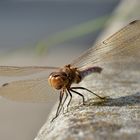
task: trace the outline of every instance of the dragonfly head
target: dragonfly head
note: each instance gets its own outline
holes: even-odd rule
[[[51,73],[48,79],[49,84],[54,88],[58,90],[63,88],[67,86],[69,82],[69,81],[65,72],[54,72],[52,73]]]

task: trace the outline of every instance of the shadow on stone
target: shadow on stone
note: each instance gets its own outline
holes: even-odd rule
[[[101,101],[102,100],[93,102],[93,98],[92,100],[90,99],[86,101],[86,105],[88,106],[92,106],[96,105],[101,106],[122,106],[133,105],[140,104],[140,92],[137,92],[137,93],[130,95],[117,98],[114,99],[109,97],[108,99],[108,96],[105,100]]]

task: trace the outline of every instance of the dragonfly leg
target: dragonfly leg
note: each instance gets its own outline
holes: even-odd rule
[[[81,96],[83,100],[83,105],[85,105],[85,99],[84,95],[83,95],[80,93],[76,91],[71,88],[70,87],[70,91],[71,91]]]
[[[55,117],[50,121],[53,122],[58,116],[60,112],[59,110],[60,110],[61,105],[64,93],[64,91],[60,91],[59,102],[56,113]]]
[[[80,89],[85,90],[93,94],[99,98],[101,99],[105,99],[107,97],[102,97],[98,95],[90,90],[84,87],[71,87],[71,89]]]
[[[59,114],[61,111],[63,107],[63,114],[64,112],[64,103],[66,102],[68,95],[67,91],[65,91],[66,94],[65,99],[64,99],[60,109],[59,110]]]
[[[68,112],[68,108],[70,104],[72,99],[72,95],[70,91],[68,89],[69,96],[70,94],[70,99],[67,105],[67,110]]]

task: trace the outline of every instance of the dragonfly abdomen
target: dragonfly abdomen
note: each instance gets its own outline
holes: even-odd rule
[[[90,67],[86,69],[81,71],[80,74],[82,79],[86,77],[88,75],[94,73],[101,73],[102,69],[101,67],[95,67],[97,66],[93,67]]]

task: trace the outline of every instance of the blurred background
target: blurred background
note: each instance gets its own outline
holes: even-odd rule
[[[119,4],[120,0],[66,0],[1,0],[0,3],[0,65],[13,65],[20,66],[31,65],[62,66],[69,63],[80,54],[87,49],[92,46],[99,34],[104,28],[105,25],[116,6]],[[57,99],[49,103],[44,104],[34,103],[21,103],[9,101],[4,99],[0,99],[0,139],[5,140],[11,139],[12,140],[32,140],[36,136],[38,131],[45,122],[50,111]]]

